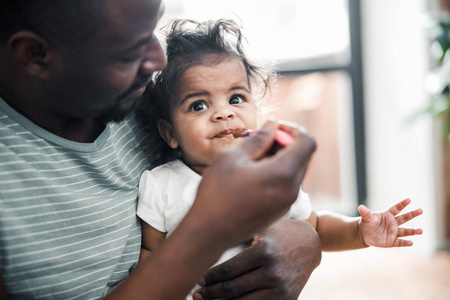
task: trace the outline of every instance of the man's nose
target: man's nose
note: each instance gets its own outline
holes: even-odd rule
[[[167,64],[167,59],[163,50],[160,43],[156,37],[154,37],[150,43],[147,48],[147,55],[140,67],[139,72],[141,74],[151,74],[154,72],[162,70]]]

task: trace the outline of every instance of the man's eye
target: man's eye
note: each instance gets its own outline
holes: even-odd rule
[[[128,63],[133,63],[137,62],[140,58],[140,56],[134,56],[136,57],[122,58],[119,60],[123,63],[130,64]]]
[[[243,102],[244,102],[244,97],[240,95],[234,95],[230,98],[229,103],[230,104],[239,104]]]
[[[200,111],[206,109],[207,109],[207,107],[206,103],[202,102],[203,101],[199,101],[197,102],[193,102],[195,103],[191,104],[190,109],[192,111]]]

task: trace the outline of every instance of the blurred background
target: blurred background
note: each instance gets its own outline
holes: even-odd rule
[[[448,84],[450,79],[450,66],[446,52],[450,44],[449,0],[314,0],[215,0],[165,0],[166,10],[161,26],[173,18],[182,17],[200,21],[215,18],[232,18],[242,24],[248,42],[247,53],[251,59],[272,65],[279,75],[277,87],[270,102],[270,113],[282,119],[298,122],[307,128],[317,138],[318,148],[302,187],[310,196],[316,210],[330,210],[356,216],[358,204],[364,204],[376,211],[384,210],[408,196],[413,202],[408,209],[423,208],[424,214],[410,225],[423,228],[424,235],[413,238],[414,247],[401,249],[369,249],[337,253],[324,253],[322,263],[313,274],[299,299],[450,300],[450,105]]]

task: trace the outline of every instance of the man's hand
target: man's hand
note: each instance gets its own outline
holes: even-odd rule
[[[315,230],[306,222],[283,219],[274,224],[256,238],[252,246],[228,261],[211,269],[200,283],[203,287],[194,293],[194,300],[228,298],[245,300],[260,299],[281,299],[292,300],[297,299],[312,272],[319,265],[321,257],[320,240]]]
[[[198,189],[197,197],[189,214],[195,220],[201,220],[208,225],[209,229],[220,234],[223,238],[217,243],[235,245],[261,231],[288,211],[291,204],[296,200],[300,185],[306,172],[309,161],[316,147],[315,141],[308,133],[298,126],[279,125],[279,128],[291,134],[294,138],[292,143],[274,153],[269,153],[272,149],[275,133],[278,126],[275,122],[267,122],[262,129],[238,145],[222,152],[204,172],[202,181]]]

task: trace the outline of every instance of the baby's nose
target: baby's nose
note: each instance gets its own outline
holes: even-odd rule
[[[222,120],[233,119],[235,115],[233,111],[228,109],[223,109],[219,111],[217,111],[214,115],[214,119],[217,120]]]

